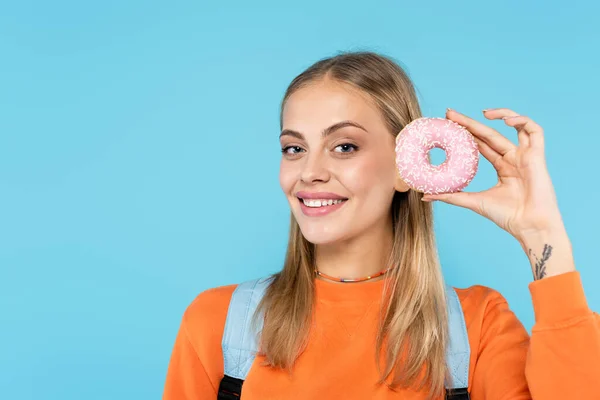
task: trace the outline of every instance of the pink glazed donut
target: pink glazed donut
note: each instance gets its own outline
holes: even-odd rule
[[[479,155],[478,147],[472,135],[467,129],[455,122],[444,118],[419,118],[406,125],[396,137],[396,163],[400,177],[414,190],[427,194],[451,193],[461,191],[472,181],[478,169]],[[446,159],[442,164],[435,166],[430,163],[428,159],[429,151],[433,148],[442,148],[446,153]]]

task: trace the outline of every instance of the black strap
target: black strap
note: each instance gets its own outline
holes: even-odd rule
[[[445,399],[448,400],[470,400],[470,397],[467,388],[457,388],[455,389],[447,389],[446,391],[446,395]]]
[[[239,400],[241,396],[242,385],[244,381],[240,379],[231,377],[225,374],[220,383],[217,400]]]
[[[225,374],[220,383],[217,400],[240,400],[242,386],[244,381],[240,379],[231,377]],[[470,400],[470,397],[467,388],[457,388],[455,389],[447,389],[445,399],[448,400]]]

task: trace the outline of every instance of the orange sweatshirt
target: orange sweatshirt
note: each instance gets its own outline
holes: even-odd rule
[[[531,338],[499,292],[479,285],[457,290],[464,313],[471,348],[469,386],[472,400],[572,400],[600,399],[600,316],[589,309],[584,294],[579,272],[575,271],[529,283],[535,315]],[[307,348],[298,359],[291,376],[284,371],[258,365],[264,358],[257,356],[242,388],[242,400],[321,399],[425,399],[425,393],[406,390],[393,392],[386,387],[374,385],[378,378],[374,355],[378,310],[384,280],[342,284],[316,279],[315,327]],[[224,374],[221,343],[229,302],[236,284],[209,289],[199,294],[184,313],[169,364],[163,400],[216,399],[220,381]]]

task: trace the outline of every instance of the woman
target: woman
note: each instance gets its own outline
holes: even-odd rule
[[[530,285],[536,321],[530,338],[499,292],[479,285],[456,290],[464,315],[470,348],[468,389],[472,400],[529,399],[600,399],[600,317],[588,308],[544,158],[544,136],[542,128],[529,118],[507,109],[483,110],[486,119],[501,120],[518,131],[518,147],[496,131],[450,108],[445,117],[466,127],[473,134],[482,154],[498,172],[499,182],[486,192],[424,195],[408,188],[395,169],[395,135],[409,122],[421,116],[413,85],[403,70],[388,57],[368,52],[343,53],[317,62],[293,80],[282,101],[280,184],[291,206],[291,227],[286,262],[268,289],[258,309],[265,314],[260,351],[243,385],[242,399],[443,399],[446,366],[444,358],[449,335],[444,284],[434,242],[431,201],[437,200],[470,209],[496,223],[518,240],[530,260],[534,280]],[[222,337],[229,303],[235,284],[203,291],[186,310],[175,344],[167,376],[164,399],[215,399],[223,373]]]

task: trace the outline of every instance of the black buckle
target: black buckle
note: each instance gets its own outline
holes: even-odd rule
[[[220,383],[217,400],[239,400],[241,396],[242,385],[244,381],[240,379],[231,377],[225,374]]]
[[[467,388],[457,388],[453,389],[447,389],[446,391],[446,395],[445,399],[448,400],[470,400],[470,396],[468,392]]]

